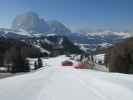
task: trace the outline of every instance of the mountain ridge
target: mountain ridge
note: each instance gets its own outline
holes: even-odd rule
[[[44,18],[40,18],[40,17],[37,13],[33,12],[27,12],[16,16],[12,23],[12,24],[11,28],[18,30],[23,30],[33,33],[31,32],[36,33],[53,33],[64,34],[71,33],[70,29],[69,29],[62,23],[56,20],[49,21],[45,21]]]

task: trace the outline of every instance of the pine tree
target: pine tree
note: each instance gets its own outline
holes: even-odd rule
[[[36,60],[34,63],[34,68],[35,70],[38,69],[38,65]]]
[[[44,67],[43,66],[42,59],[39,57],[38,60],[38,68]]]
[[[30,71],[30,67],[29,62],[26,58],[25,60],[24,67],[24,72],[29,72]]]

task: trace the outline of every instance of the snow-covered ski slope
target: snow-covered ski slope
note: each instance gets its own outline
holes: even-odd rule
[[[129,75],[114,73],[110,73],[81,69],[83,70],[78,69],[68,68],[61,67],[60,62],[68,58],[61,56],[62,57],[53,58],[46,60],[44,60],[45,64],[50,67],[45,67],[38,70],[37,71],[22,75],[20,75],[3,79],[0,80],[0,100],[133,100],[133,75]]]

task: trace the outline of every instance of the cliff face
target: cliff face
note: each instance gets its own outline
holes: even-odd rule
[[[50,21],[46,21],[43,19],[39,17],[39,15],[33,12],[28,12],[17,16],[13,21],[12,26],[13,29],[21,30],[25,30],[26,31],[36,33],[34,32],[39,33],[55,33],[60,35],[64,35],[68,33],[72,33],[71,32],[65,25],[60,22],[56,20]]]
[[[56,33],[60,35],[71,35],[68,33],[72,33],[71,32],[65,25],[60,22],[56,20],[52,20],[54,21],[49,21],[47,22],[50,28],[50,32],[52,33]]]
[[[13,20],[12,27],[14,29],[22,29],[28,31],[37,32],[41,32],[39,33],[44,32],[48,32],[49,30],[49,26],[48,25],[44,20],[44,19],[39,18],[39,17],[36,13],[32,12],[28,12],[21,15],[19,15]]]

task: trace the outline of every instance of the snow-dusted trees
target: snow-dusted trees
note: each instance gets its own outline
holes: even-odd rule
[[[9,59],[11,65],[9,65],[13,68],[12,69],[11,71],[14,73],[19,72],[25,72],[29,71],[29,67],[27,59],[26,61],[25,59],[21,54],[21,47],[11,47],[13,48],[9,49],[10,55],[7,56],[10,58],[4,58],[6,59],[4,60]],[[8,65],[8,62],[7,63]]]

